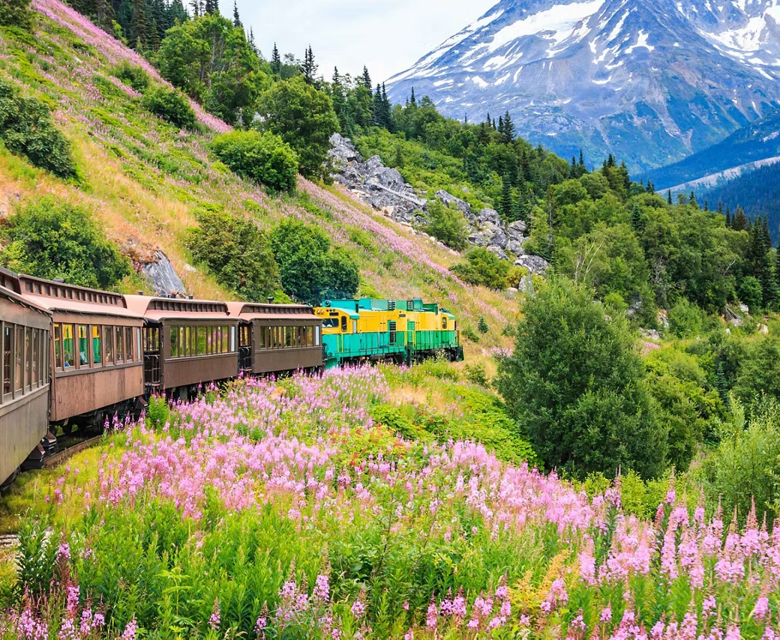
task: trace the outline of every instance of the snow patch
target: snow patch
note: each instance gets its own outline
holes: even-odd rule
[[[569,38],[577,29],[581,27],[580,23],[595,14],[604,4],[605,0],[592,0],[588,2],[583,2],[566,5],[556,5],[549,9],[535,14],[505,27],[496,33],[488,48],[492,52],[519,38],[534,35],[543,35],[547,38],[553,39],[557,44]]]

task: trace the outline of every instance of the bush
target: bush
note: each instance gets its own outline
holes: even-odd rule
[[[330,136],[339,129],[339,124],[329,95],[306,83],[302,76],[277,82],[261,97],[258,108],[262,128],[278,135],[295,150],[298,156],[300,173],[310,178],[325,178],[329,173],[325,166],[330,148]]]
[[[140,67],[132,64],[128,60],[123,60],[112,69],[112,74],[117,78],[135,90],[142,93],[146,91],[151,81],[149,74]]]
[[[762,403],[747,424],[742,406],[735,402],[733,421],[725,424],[721,437],[721,442],[714,454],[705,461],[703,470],[707,491],[713,502],[721,501],[724,512],[724,520],[728,520],[736,507],[740,523],[744,522],[755,500],[759,523],[765,514],[770,523],[778,516],[780,505],[780,407],[774,399]]]
[[[501,290],[518,284],[520,277],[520,271],[509,262],[501,259],[493,253],[482,247],[478,247],[469,251],[466,256],[466,260],[451,267],[450,271],[469,284],[485,286],[492,289]]]
[[[464,373],[466,379],[473,384],[475,384],[487,388],[490,386],[490,381],[487,374],[485,364],[483,363],[465,364]]]
[[[273,191],[291,191],[295,189],[298,172],[298,158],[294,151],[275,134],[252,131],[234,131],[216,137],[211,144],[211,148],[216,154],[232,171],[245,178],[261,183]]]
[[[324,299],[349,299],[354,297],[360,284],[358,267],[349,254],[341,248],[331,250],[330,241],[326,234],[318,228],[306,225],[298,221],[290,220],[281,223],[271,234],[271,245],[280,269],[282,287],[286,293],[299,301],[318,306]]]
[[[230,289],[246,300],[263,300],[279,288],[279,270],[265,233],[249,220],[233,216],[223,211],[205,210],[197,214],[200,227],[190,231],[188,245],[195,260],[204,264],[220,284]]]
[[[665,469],[667,448],[667,429],[657,418],[658,407],[647,390],[644,364],[635,349],[627,319],[622,316],[608,317],[603,306],[593,301],[591,290],[556,278],[540,289],[536,296],[526,301],[523,318],[518,325],[514,354],[500,362],[497,387],[505,399],[510,413],[528,434],[536,452],[548,467],[561,469],[580,478],[598,470],[612,478],[619,469],[633,469],[643,477],[655,477]]]
[[[669,329],[672,334],[679,338],[685,338],[697,335],[701,332],[707,320],[705,312],[695,305],[683,298],[678,301],[670,310],[668,314]]]
[[[756,278],[752,276],[747,276],[739,283],[738,294],[740,301],[749,307],[750,312],[754,314],[761,308],[763,296],[763,292],[761,282]]]
[[[177,90],[162,86],[155,86],[147,91],[142,98],[142,106],[147,110],[173,125],[182,128],[195,128],[195,114],[186,96]]]
[[[462,251],[467,247],[468,229],[465,218],[459,210],[447,206],[437,200],[428,202],[427,213],[428,225],[423,229],[430,235],[449,247],[458,251]]]
[[[15,26],[30,29],[33,24],[33,15],[29,8],[30,0],[4,0],[0,5],[0,26]]]
[[[16,88],[0,79],[0,138],[12,153],[25,157],[35,166],[49,171],[60,178],[68,178],[75,177],[77,173],[76,166],[71,154],[71,145],[53,124],[49,108],[37,99],[21,97]]]
[[[131,272],[130,261],[118,251],[116,247],[108,241],[83,209],[48,196],[29,204],[9,217],[2,232],[2,236],[9,244],[0,256],[3,265],[15,271],[47,279],[61,278],[71,284],[102,289],[112,288]]]

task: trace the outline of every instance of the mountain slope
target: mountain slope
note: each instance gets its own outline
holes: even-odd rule
[[[652,181],[658,189],[664,190],[668,189],[711,188],[721,182],[738,177],[763,166],[780,162],[780,111],[776,111],[736,131],[722,142],[672,165],[649,172],[643,177]]]
[[[124,60],[146,68],[155,83],[163,83],[158,74],[138,56],[57,0],[35,0],[34,8],[39,12],[35,34],[0,28],[0,76],[20,87],[25,94],[38,97],[54,107],[56,123],[71,141],[83,178],[80,184],[66,183],[29,165],[0,146],[0,215],[7,215],[14,205],[46,193],[87,208],[113,241],[136,261],[160,248],[168,256],[190,292],[199,297],[225,299],[231,294],[221,289],[197,264],[193,268],[185,243],[188,229],[197,225],[195,213],[204,206],[219,207],[236,215],[246,215],[267,230],[286,217],[295,217],[323,229],[335,244],[349,251],[359,263],[364,292],[394,298],[419,297],[442,302],[460,317],[463,327],[475,327],[481,315],[495,329],[480,342],[487,347],[508,345],[498,333],[517,314],[516,304],[501,294],[463,284],[447,271],[459,257],[376,214],[337,188],[324,188],[301,178],[295,196],[272,197],[254,184],[238,178],[209,156],[208,145],[214,133],[230,129],[226,124],[200,111],[200,131],[180,131],[142,109],[138,94],[111,74],[115,64]]]
[[[429,95],[446,115],[480,121],[489,112],[495,117],[507,110],[512,114],[518,133],[567,157],[583,148],[594,162],[611,151],[639,170],[664,165],[708,147],[780,104],[780,67],[777,0],[730,0],[715,8],[706,0],[502,0],[491,11],[389,82],[389,95],[398,102],[407,98],[413,86],[417,95]]]

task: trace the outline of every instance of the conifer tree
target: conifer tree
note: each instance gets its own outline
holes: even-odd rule
[[[414,87],[412,87],[411,90],[410,102],[410,106],[415,107],[417,106],[416,98],[415,93]],[[467,123],[467,118],[466,121]]]
[[[514,205],[512,196],[511,183],[509,176],[504,176],[502,180],[501,211],[500,213],[505,220],[512,221],[516,218]]]
[[[373,85],[371,79],[369,72],[365,65],[363,71],[361,78],[364,87],[370,91]]]
[[[147,43],[148,27],[146,12],[145,0],[134,0],[133,40],[135,45],[136,50],[143,51]]]
[[[647,192],[652,195],[656,194],[655,193],[655,187],[654,183],[649,180],[648,181],[647,188]]]
[[[631,213],[631,225],[634,230],[639,234],[643,230],[644,226],[644,222],[640,205],[636,202],[634,202]]]
[[[279,76],[281,75],[281,71],[282,65],[281,59],[278,48],[276,43],[274,43],[271,60],[271,68],[274,75]],[[250,26],[250,38],[253,42],[254,39],[253,32]]]
[[[732,223],[730,211],[729,209],[725,215],[725,224],[728,229],[732,228]]]
[[[738,205],[737,210],[734,218],[732,222],[732,227],[735,231],[739,231],[748,230],[749,223],[742,208]]]
[[[205,0],[205,13],[212,15],[219,15],[218,0]]]
[[[507,144],[511,144],[515,138],[515,128],[511,118],[510,114],[507,110],[503,117],[503,129],[499,131],[501,132],[504,138],[504,142]]]
[[[672,205],[673,203],[671,190],[668,190],[667,197],[667,201],[669,205]]]
[[[699,208],[698,202],[697,201],[695,197],[695,193],[691,190],[689,202],[693,207]]]
[[[385,85],[383,82],[381,91],[382,105],[384,126],[392,133],[396,132],[395,131],[393,120],[392,107],[387,95]]]
[[[236,0],[234,0],[233,21],[234,27],[239,28],[243,27],[243,25],[240,18]]]
[[[255,54],[259,56],[259,51],[256,45],[255,39],[252,26],[250,26],[249,36],[248,40],[248,44],[250,48]],[[279,57],[278,49],[276,52],[279,69],[281,69],[281,62]]]
[[[303,63],[301,66],[301,71],[306,82],[311,85],[315,84],[315,78],[318,67],[315,62],[313,51],[311,45],[306,50]]]

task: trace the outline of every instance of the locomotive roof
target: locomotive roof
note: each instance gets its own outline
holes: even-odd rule
[[[258,319],[278,319],[282,317],[289,319],[308,320],[312,320],[316,319],[315,313],[313,308],[307,305],[285,304],[254,303],[248,302],[228,302],[227,305],[231,316],[238,317],[245,320]]]
[[[183,319],[218,320],[222,321],[231,320],[227,303],[223,302],[173,298],[162,298],[134,295],[124,296],[128,308],[138,315],[150,320]]]

